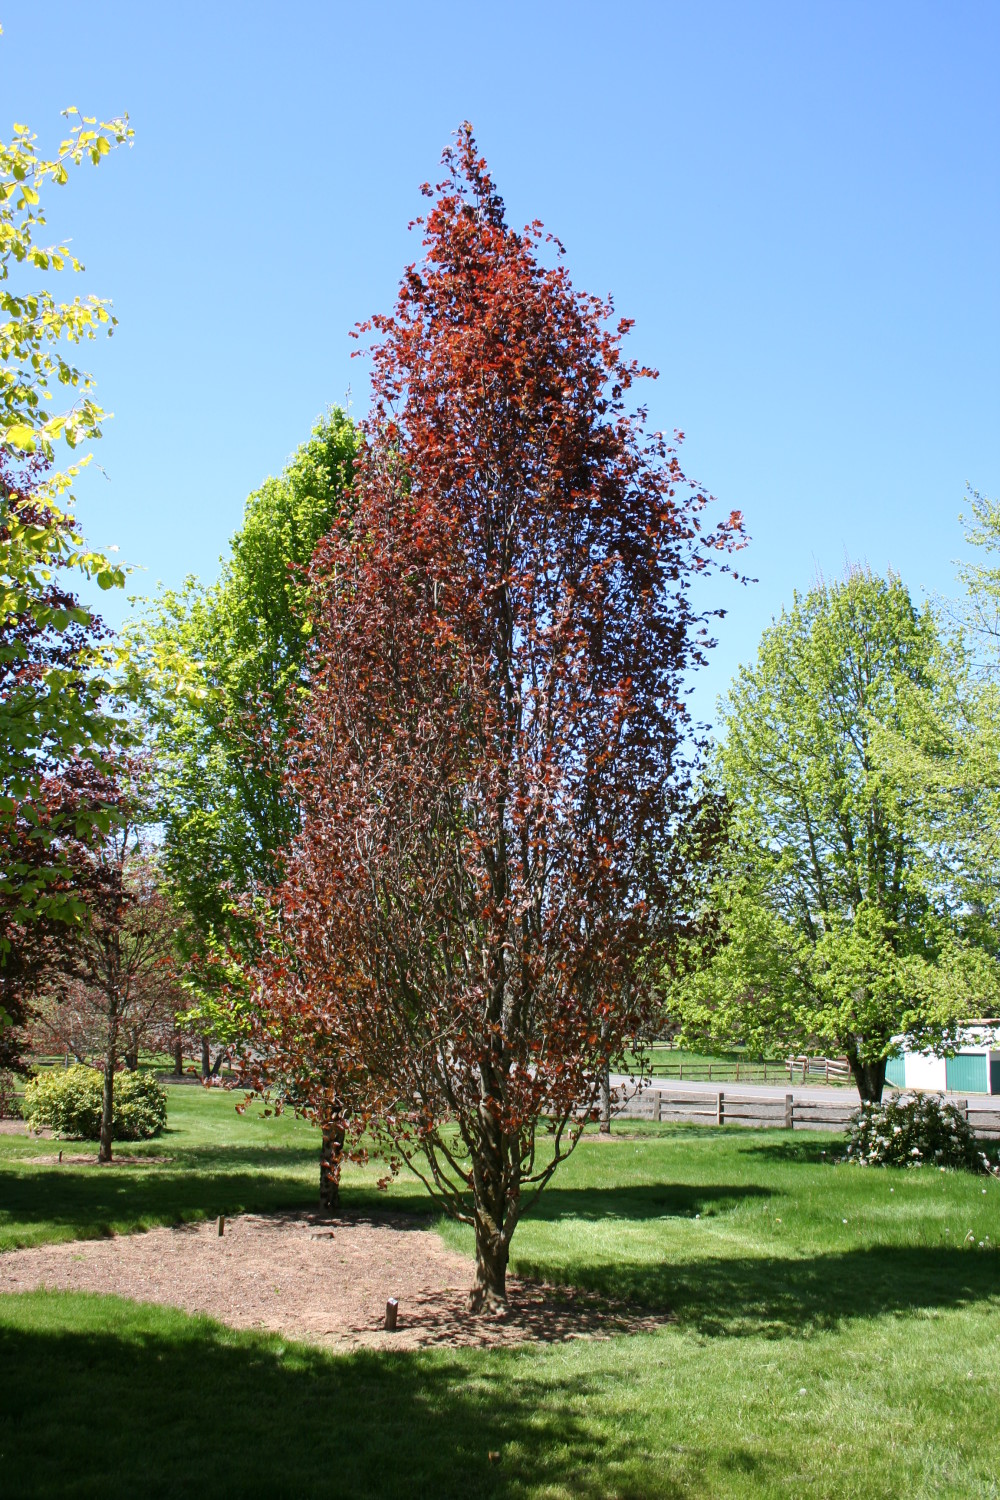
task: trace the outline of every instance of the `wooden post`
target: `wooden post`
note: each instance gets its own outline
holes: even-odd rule
[[[655,1122],[660,1123],[662,1119],[662,1099],[659,1090],[653,1090],[653,1118]]]
[[[218,1219],[218,1236],[223,1238],[225,1230],[225,1215],[220,1215]]]
[[[792,1093],[785,1094],[785,1128],[790,1129],[794,1129],[794,1102]]]
[[[957,1098],[953,1101],[955,1107],[963,1117],[967,1124],[969,1119],[969,1105],[968,1098]]]
[[[394,1298],[389,1298],[386,1303],[385,1322],[384,1326],[386,1331],[395,1331],[397,1327],[398,1303],[398,1299]]]
[[[725,1120],[724,1092],[719,1091],[717,1097],[717,1124],[722,1125]]]
[[[612,1094],[610,1080],[610,1070],[606,1064],[602,1071],[599,1083],[599,1097],[598,1101],[599,1119],[599,1133],[603,1135],[610,1135],[611,1131],[612,1111]]]

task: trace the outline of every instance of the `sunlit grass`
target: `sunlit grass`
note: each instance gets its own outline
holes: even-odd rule
[[[0,1358],[9,1377],[0,1413],[0,1478],[5,1492],[20,1496],[247,1495],[583,1497],[803,1497],[807,1499],[997,1495],[995,1373],[1000,1351],[1000,1183],[957,1173],[868,1169],[832,1164],[840,1144],[834,1135],[629,1124],[607,1142],[588,1136],[514,1236],[514,1271],[583,1285],[664,1313],[660,1333],[514,1350],[336,1355],[113,1299],[49,1293],[0,1297]],[[157,1167],[32,1166],[27,1157],[52,1153],[59,1143],[0,1136],[0,1223],[5,1243],[24,1243],[248,1208],[309,1207],[317,1200],[317,1132],[299,1121],[235,1114],[233,1095],[182,1086],[171,1089],[170,1130],[163,1138],[119,1151],[163,1158]],[[373,1170],[347,1169],[344,1203],[432,1208],[412,1178],[377,1196]],[[444,1225],[450,1243],[469,1250],[466,1232]]]

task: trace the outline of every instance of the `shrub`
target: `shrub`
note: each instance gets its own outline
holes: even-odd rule
[[[21,1118],[21,1106],[16,1091],[14,1075],[8,1070],[0,1068],[0,1120],[16,1120]]]
[[[62,1136],[96,1141],[100,1136],[103,1078],[99,1071],[78,1064],[67,1070],[54,1070],[38,1076],[26,1086],[24,1101],[24,1117],[33,1130],[48,1127]],[[150,1073],[124,1072],[115,1077],[112,1130],[114,1140],[140,1140],[154,1136],[165,1128],[167,1096],[165,1091]]]
[[[932,1094],[903,1094],[879,1104],[865,1103],[852,1118],[849,1128],[846,1159],[863,1165],[928,1166],[965,1169],[977,1172],[992,1172],[994,1167],[965,1118],[955,1107]]]

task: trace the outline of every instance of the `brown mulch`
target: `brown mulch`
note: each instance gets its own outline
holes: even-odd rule
[[[111,1162],[107,1163],[100,1162],[96,1153],[82,1154],[71,1154],[64,1151],[59,1153],[18,1158],[22,1162],[39,1165],[76,1165],[120,1167],[125,1166],[159,1166],[173,1162],[175,1157],[167,1155],[122,1155],[114,1154]]]
[[[551,1342],[654,1330],[667,1321],[667,1315],[649,1315],[578,1291],[508,1278],[509,1310],[502,1318],[470,1315],[465,1309],[473,1273],[470,1260],[446,1247],[435,1232],[402,1215],[346,1215],[332,1219],[290,1214],[267,1216],[247,1214],[227,1221],[221,1239],[215,1221],[99,1240],[76,1241],[0,1254],[0,1293],[43,1288],[105,1293],[205,1314],[236,1328],[262,1329],[335,1348],[409,1349],[432,1346],[497,1346],[532,1340]],[[399,1299],[397,1332],[384,1332],[385,1304],[391,1296]]]

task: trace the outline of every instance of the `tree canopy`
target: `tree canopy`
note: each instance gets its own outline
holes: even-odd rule
[[[336,521],[349,495],[357,440],[347,413],[335,408],[317,426],[278,478],[270,478],[247,499],[242,527],[234,536],[218,581],[207,588],[191,577],[180,591],[164,591],[130,638],[133,691],[143,707],[155,747],[166,873],[187,916],[194,960],[188,971],[199,1003],[218,1025],[221,1016],[212,1003],[219,979],[227,974],[226,949],[240,950],[244,929],[238,910],[239,898],[274,881],[277,855],[298,828],[298,807],[284,780],[288,726],[302,691],[302,658],[311,628],[304,571],[317,543]]]
[[[821,584],[794,602],[764,633],[755,665],[743,669],[719,709],[722,735],[716,771],[729,808],[730,848],[714,897],[717,919],[708,950],[685,981],[671,988],[669,1004],[691,1036],[744,1041],[758,1050],[774,1045],[835,1047],[848,1057],[863,1097],[880,1097],[894,1036],[947,1043],[977,994],[991,993],[991,965],[979,948],[962,943],[962,894],[948,867],[928,859],[925,825],[915,815],[897,760],[901,744],[922,755],[927,741],[914,742],[913,704],[935,690],[940,635],[931,610],[917,611],[901,580],[854,569],[839,584]],[[896,758],[885,753],[890,738],[897,746]]]
[[[68,508],[68,489],[80,463],[60,472],[54,464],[62,441],[74,450],[99,435],[104,414],[94,400],[92,379],[74,363],[67,350],[114,325],[108,302],[94,296],[59,301],[50,284],[51,276],[85,269],[66,244],[41,243],[47,193],[69,180],[69,170],[88,159],[94,165],[133,136],[126,118],[100,124],[67,110],[74,123],[52,159],[41,155],[29,127],[17,124],[10,142],[0,144],[0,554],[0,1026],[23,1019],[25,1003],[39,981],[60,927],[81,920],[82,906],[73,876],[81,840],[104,836],[112,798],[102,786],[103,762],[114,728],[105,697],[108,661],[103,632],[93,612],[81,604],[76,590],[86,577],[106,589],[123,582],[123,570],[86,546]],[[69,409],[52,409],[56,392],[73,396]],[[9,1033],[2,1049],[9,1061],[18,1051]]]

